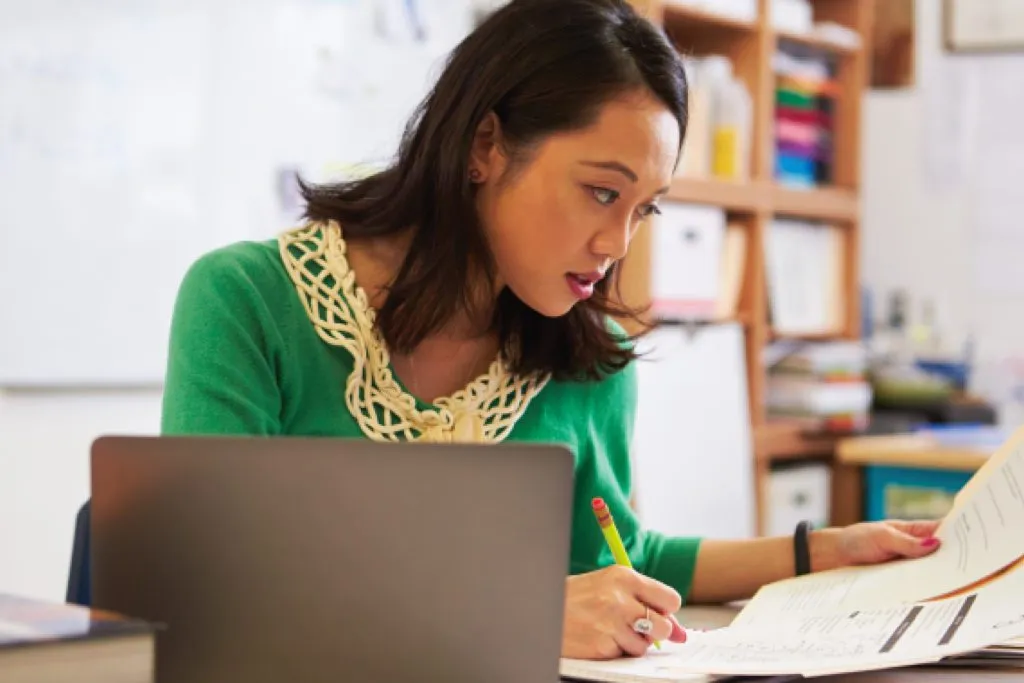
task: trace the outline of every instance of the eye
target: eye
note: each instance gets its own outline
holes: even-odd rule
[[[619,195],[617,191],[601,187],[591,186],[587,188],[590,192],[599,203],[605,206],[610,206],[618,199]]]
[[[662,213],[659,207],[655,204],[650,204],[640,207],[639,212],[641,219],[645,219],[652,215],[661,215]]]

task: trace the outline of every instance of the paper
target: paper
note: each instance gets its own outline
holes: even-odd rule
[[[933,662],[952,655],[971,651],[1024,633],[1024,608],[1019,603],[1019,596],[1024,594],[1024,571],[1018,571],[983,587],[975,593],[934,602],[895,606],[874,610],[835,611],[790,618],[784,613],[776,613],[771,624],[740,623],[729,628],[698,635],[690,645],[685,645],[671,652],[672,672],[712,671],[718,673],[761,675],[795,673],[809,676]]]
[[[997,450],[957,496],[953,507],[936,532],[943,542],[938,551],[924,558],[824,572],[777,582],[761,589],[727,628],[693,634],[685,645],[668,644],[638,660],[623,660],[610,665],[613,673],[634,678],[598,678],[603,669],[591,673],[590,680],[687,680],[683,676],[698,673],[742,675],[798,674],[812,676],[935,662],[1024,636],[1024,535],[1024,427]]]
[[[964,584],[975,582],[1019,559],[1024,553],[1021,531],[1024,527],[1024,443],[1018,438],[1011,448],[1001,450],[990,458],[956,497],[953,510],[943,521],[936,534],[943,542],[943,547],[936,554],[934,570],[944,572]]]
[[[883,610],[815,615],[792,621],[777,617],[775,626],[770,629],[747,630],[734,628],[698,635],[691,644],[675,650],[670,666],[674,672],[713,671],[720,673],[759,675],[795,673],[811,675],[937,660],[943,655],[934,649],[949,644],[964,613],[969,612],[975,601],[965,598],[948,604],[904,606]]]
[[[957,496],[956,503],[935,534],[943,541],[938,551],[921,559],[893,562],[867,567],[853,567],[782,581],[764,588],[738,617],[740,621],[759,615],[812,612],[828,608],[861,609],[927,600],[962,590],[1004,569],[1024,555],[1024,538],[1020,533],[1024,523],[1024,431],[1021,430],[993,455]]]
[[[775,611],[768,620],[738,618],[730,627],[707,632],[694,632],[685,644],[666,643],[661,650],[652,650],[641,658],[602,663],[566,662],[563,668],[589,680],[614,681],[687,681],[697,674],[734,675],[774,675],[799,674],[807,677],[938,662],[948,657],[974,652],[993,644],[1024,636],[1024,608],[1018,599],[1024,594],[1024,571],[1016,571],[967,595],[928,603],[900,604],[874,610],[834,610],[800,616]]]
[[[675,652],[674,648],[636,659],[619,659],[608,661],[598,661],[562,659],[559,672],[561,677],[581,680],[598,681],[610,683],[643,683],[653,681],[670,681],[674,683],[703,683],[721,678],[704,674],[672,671],[670,667],[666,667],[663,653]]]

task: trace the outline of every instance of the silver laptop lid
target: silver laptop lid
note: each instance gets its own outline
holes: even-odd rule
[[[419,681],[524,683],[557,679],[571,524],[574,461],[570,452],[558,446],[397,444],[306,438],[103,437],[92,450],[92,565],[94,605],[166,624],[157,644],[158,681],[165,683],[320,681]]]

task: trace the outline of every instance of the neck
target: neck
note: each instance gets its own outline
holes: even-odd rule
[[[388,294],[388,288],[397,276],[410,247],[415,233],[411,230],[379,238],[353,239],[347,242],[349,264],[358,275],[359,283],[366,293],[371,307],[378,310],[383,306]],[[502,287],[499,281],[489,284],[481,268],[474,265],[471,269],[471,290],[470,310],[457,312],[433,337],[440,342],[456,342],[478,340],[492,332],[492,323],[498,296]]]

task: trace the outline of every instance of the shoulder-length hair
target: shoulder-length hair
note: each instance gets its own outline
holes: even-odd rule
[[[480,274],[493,277],[495,267],[474,202],[474,187],[468,179],[470,151],[478,125],[490,111],[500,119],[504,151],[513,164],[545,136],[582,129],[594,123],[603,105],[617,97],[643,89],[661,101],[678,120],[681,142],[687,122],[687,85],[681,59],[662,32],[634,11],[626,0],[513,0],[488,17],[454,49],[436,83],[407,124],[396,157],[388,167],[365,178],[315,186],[300,181],[308,220],[338,220],[347,237],[379,237],[415,228],[410,247],[375,318],[383,338],[392,351],[407,353],[460,312],[472,313],[475,298],[472,289]],[[616,267],[596,286],[594,295],[558,319],[546,317],[529,308],[507,288],[499,294],[492,324],[498,334],[502,356],[512,371],[522,375],[546,372],[559,379],[595,378],[625,366],[635,358],[632,344],[607,323],[608,316],[637,319],[638,311],[624,307],[619,296]]]

